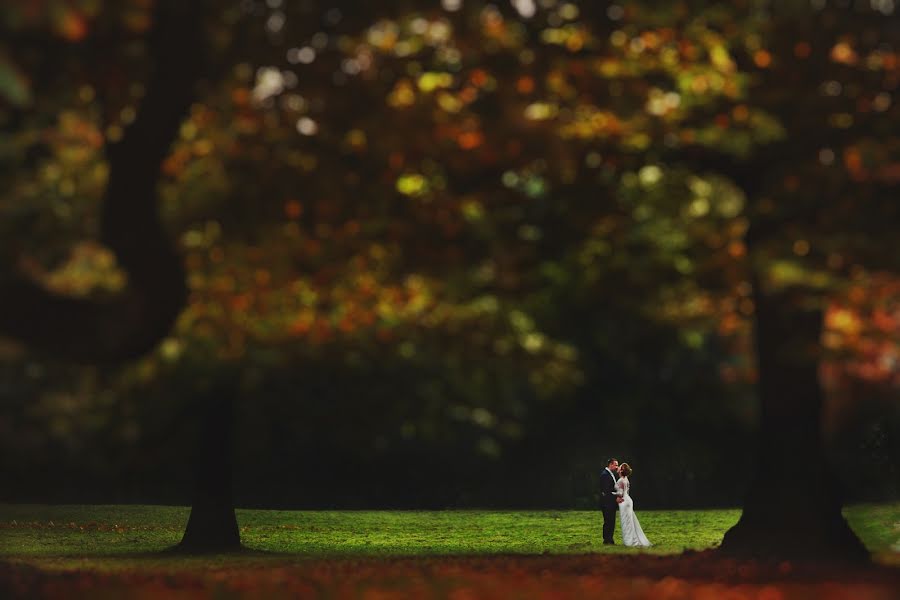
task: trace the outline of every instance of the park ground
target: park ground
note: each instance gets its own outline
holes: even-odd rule
[[[584,598],[720,598],[772,600],[850,598],[886,600],[900,597],[900,503],[850,506],[846,511],[847,519],[872,552],[876,562],[872,567],[851,569],[832,565],[722,559],[713,552],[722,535],[739,518],[739,510],[641,511],[638,516],[655,547],[647,551],[601,546],[599,536],[600,514],[592,511],[296,511],[238,510],[245,552],[189,558],[166,551],[178,543],[189,512],[185,507],[0,505],[0,596],[30,598],[366,598]]]

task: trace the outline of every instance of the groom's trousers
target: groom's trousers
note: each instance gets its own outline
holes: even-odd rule
[[[603,539],[604,543],[614,543],[613,536],[615,530],[616,518],[616,514],[618,511],[617,505],[613,507],[603,506],[601,508],[603,515]]]

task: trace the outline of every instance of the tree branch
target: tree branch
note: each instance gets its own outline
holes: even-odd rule
[[[108,299],[87,299],[55,294],[18,270],[4,275],[0,282],[0,332],[55,357],[83,362],[116,362],[132,359],[150,350],[168,333],[185,304],[187,295],[183,264],[163,228],[157,209],[157,187],[161,165],[193,100],[195,84],[201,74],[202,59],[201,3],[176,0],[159,0],[150,43],[154,70],[135,120],[125,131],[122,141],[108,148],[109,178],[103,201],[101,219],[101,240],[115,252],[119,263],[128,274],[128,287],[124,292]]]

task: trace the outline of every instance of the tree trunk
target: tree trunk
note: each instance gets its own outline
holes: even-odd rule
[[[77,297],[53,292],[14,265],[0,264],[0,332],[52,356],[81,363],[117,363],[137,358],[150,351],[168,334],[186,302],[187,290],[181,257],[172,244],[159,216],[157,186],[162,164],[195,97],[195,86],[203,71],[202,3],[177,0],[161,0],[156,6],[149,46],[154,67],[134,120],[125,130],[122,140],[107,147],[109,175],[101,211],[101,240],[114,252],[119,266],[127,272],[128,288],[106,299]]]
[[[233,504],[232,474],[234,442],[234,398],[237,390],[230,377],[220,378],[210,389],[205,391],[197,404],[198,435],[194,459],[194,473],[195,486],[191,512],[179,550],[194,553],[235,551],[241,548],[240,536]]]
[[[811,296],[796,291],[766,294],[757,283],[753,288],[756,311],[755,328],[759,399],[761,404],[757,471],[752,479],[740,521],[726,533],[721,545],[722,552],[733,555],[763,558],[815,558],[868,561],[869,553],[841,515],[841,492],[853,484],[854,473],[836,471],[828,466],[825,456],[821,425],[823,393],[817,376],[823,317],[821,309],[803,305]]]

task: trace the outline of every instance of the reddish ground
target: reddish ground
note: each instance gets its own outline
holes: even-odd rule
[[[881,566],[859,568],[832,564],[729,561],[710,553],[690,553],[680,556],[612,556],[608,555],[469,557],[303,561],[294,560],[255,567],[172,570],[157,573],[149,569],[109,572],[45,571],[29,566],[0,563],[0,598],[174,598],[208,599],[253,598],[322,598],[375,600],[385,598],[446,598],[454,600],[481,598],[542,598],[560,600],[572,598],[635,599],[783,600],[794,599],[827,600],[897,600],[900,596],[900,569]]]

